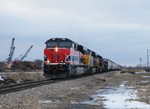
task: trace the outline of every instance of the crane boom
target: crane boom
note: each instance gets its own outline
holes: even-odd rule
[[[15,38],[13,38],[12,41],[10,49],[10,52],[8,58],[5,60],[7,60],[7,64],[9,64],[12,60],[13,55],[14,53],[15,47],[14,46],[14,42]]]
[[[25,53],[21,58],[20,62],[21,61],[22,62],[23,61],[26,56],[27,58],[27,55],[33,46],[33,44]]]

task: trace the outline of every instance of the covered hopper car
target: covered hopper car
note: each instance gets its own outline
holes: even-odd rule
[[[109,59],[104,58],[103,61],[103,71],[107,71],[120,70],[121,68],[122,67]]]

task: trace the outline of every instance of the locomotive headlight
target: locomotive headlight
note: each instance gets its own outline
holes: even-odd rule
[[[47,63],[50,63],[49,59],[48,61],[47,59]]]
[[[58,47],[55,47],[55,51],[58,52]]]

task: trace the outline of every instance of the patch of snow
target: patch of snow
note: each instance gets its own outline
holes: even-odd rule
[[[144,78],[150,78],[150,76],[141,76]]]
[[[38,102],[41,104],[52,103],[52,101],[50,100],[39,100]]]
[[[71,101],[71,104],[80,104],[93,105],[98,105],[96,106],[100,105],[101,101],[96,98],[93,98],[93,100],[86,100],[78,102],[74,101]]]
[[[99,104],[103,102],[104,106],[104,108],[115,108],[119,109],[126,108],[150,108],[150,105],[143,102],[136,101],[134,100],[138,99],[137,94],[136,96],[137,90],[133,89],[133,86],[132,89],[127,88],[126,86],[125,88],[125,83],[127,82],[123,82],[119,87],[108,87],[105,89],[101,89],[95,92],[95,94],[94,94],[89,98],[91,99],[87,99],[80,102],[73,102],[73,101],[70,103],[75,104],[79,104],[96,105],[101,105]]]
[[[52,104],[54,104],[52,103],[56,104],[61,102],[58,100],[39,100],[39,102],[38,100],[39,104],[48,104],[46,103]]]
[[[71,88],[71,90],[75,90],[80,88],[78,87],[75,87]]]
[[[0,80],[3,81],[4,81],[4,78],[1,76],[0,75]]]
[[[135,74],[143,74],[148,72],[145,71],[141,71],[143,72],[135,72]]]
[[[147,89],[139,89],[142,91],[147,91]]]
[[[23,80],[19,79],[19,81],[18,79],[16,83],[18,83],[16,84],[23,83]]]
[[[108,100],[104,101],[105,108],[150,108],[150,104],[149,106],[148,104],[137,101],[133,101],[137,98],[136,92],[135,90],[117,89],[115,92],[117,93],[110,92],[107,94],[105,94],[101,95],[107,99]],[[124,91],[124,92],[121,91],[125,90]]]
[[[76,90],[86,87],[82,85],[78,87],[72,87],[71,90]]]
[[[140,82],[145,83],[150,83],[147,81],[143,81],[143,80]]]
[[[136,89],[132,86],[126,86],[127,89]]]

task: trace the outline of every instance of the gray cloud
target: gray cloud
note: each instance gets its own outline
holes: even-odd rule
[[[145,57],[146,53],[146,49],[150,46],[149,42],[150,30],[150,10],[149,6],[150,2],[149,0],[96,0],[46,0],[20,0],[22,1],[14,0],[1,0],[0,3],[0,34],[1,38],[0,43],[2,45],[0,48],[3,52],[0,53],[0,60],[4,60],[8,55],[11,38],[14,37],[16,38],[16,48],[15,57],[19,56],[19,55],[24,53],[28,47],[33,44],[34,46],[29,55],[26,59],[30,60],[34,60],[36,58],[43,58],[43,50],[45,46],[44,44],[46,40],[52,37],[67,37],[73,40],[78,43],[83,45],[95,51],[100,54],[104,57],[107,57],[121,64],[126,65],[135,65],[139,63],[139,58],[143,56],[144,61],[146,61]]]

